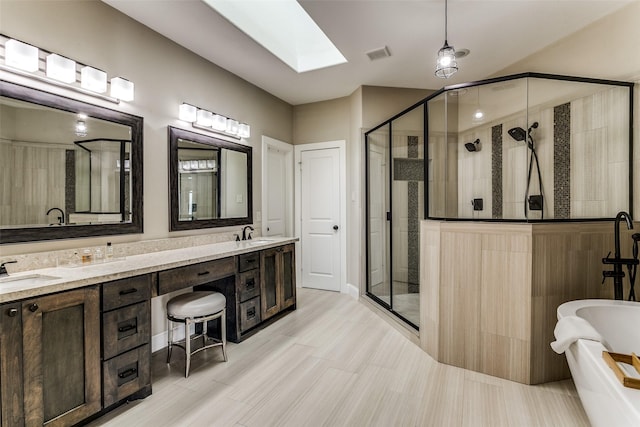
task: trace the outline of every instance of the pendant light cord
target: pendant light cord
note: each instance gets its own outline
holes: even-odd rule
[[[445,0],[445,44],[448,44],[448,5],[447,7],[448,2],[449,1]]]

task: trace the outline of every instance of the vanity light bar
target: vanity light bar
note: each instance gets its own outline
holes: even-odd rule
[[[178,116],[180,120],[191,123],[193,127],[214,132],[233,137],[238,139],[249,138],[251,134],[250,127],[247,123],[241,123],[234,119],[228,118],[222,115],[208,111],[187,103],[182,103],[179,108]]]
[[[0,47],[3,51],[2,57],[3,61],[0,65],[0,70],[50,84],[69,89],[115,103],[122,101],[134,101],[134,83],[121,77],[112,78],[108,83],[107,73],[96,68],[79,63],[73,60],[57,54],[0,34]],[[104,94],[110,89],[110,96]],[[44,65],[41,68],[41,61]]]

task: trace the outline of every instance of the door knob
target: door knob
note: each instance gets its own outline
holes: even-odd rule
[[[339,226],[338,225],[334,225],[333,228],[333,230],[337,231],[339,228]]]

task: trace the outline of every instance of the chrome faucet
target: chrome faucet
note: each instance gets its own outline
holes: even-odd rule
[[[252,238],[251,233],[254,229],[252,226],[248,225],[242,229],[242,240],[249,240]],[[247,234],[247,229],[248,229],[252,230],[248,233]]]
[[[638,260],[633,258],[627,259],[621,258],[620,247],[620,222],[624,219],[629,230],[633,229],[633,224],[630,216],[627,212],[621,211],[616,215],[614,226],[614,239],[615,251],[613,259],[609,257],[610,253],[601,261],[605,264],[613,264],[614,268],[613,271],[603,271],[603,282],[608,277],[613,277],[614,281],[614,299],[619,300],[623,300],[623,279],[625,276],[623,269],[623,265],[633,265],[638,263]]]
[[[58,224],[56,225],[63,225],[65,222],[65,215],[63,210],[59,208],[55,207],[50,209],[46,212],[46,215],[49,215],[52,211],[56,210],[60,212],[60,216],[57,217],[58,221]],[[51,224],[49,225],[53,225],[55,224]]]
[[[5,265],[8,264],[13,263],[17,263],[17,261],[15,260],[10,260],[12,261],[7,261],[0,264],[0,277],[8,276],[9,275],[6,269]]]

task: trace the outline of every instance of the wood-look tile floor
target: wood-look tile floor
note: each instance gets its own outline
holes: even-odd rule
[[[164,350],[154,354],[152,370],[153,394],[145,399],[129,403],[92,422],[92,426],[382,426],[589,426],[588,421],[571,380],[537,386],[528,386],[438,363],[367,307],[347,295],[299,288],[298,309],[241,343],[228,345],[228,362],[223,362],[220,349],[214,348],[193,356],[190,378],[183,377],[184,357],[176,350],[171,365],[166,364]]]

